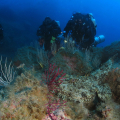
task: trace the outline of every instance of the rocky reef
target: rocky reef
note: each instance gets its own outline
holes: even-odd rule
[[[29,120],[27,119],[34,120],[120,120],[120,113],[119,115],[120,108],[120,60],[119,51],[120,41],[113,43],[109,46],[102,48],[93,47],[88,50],[79,50],[75,49],[69,50],[72,48],[61,48],[58,52],[53,55],[49,53],[43,51],[38,53],[38,49],[31,46],[20,48],[17,53],[13,61],[13,65],[15,66],[17,74],[15,79],[10,85],[6,86],[2,86],[0,90],[0,116],[1,120]],[[57,91],[53,94],[49,90],[52,85],[48,84],[42,76],[45,74],[47,75],[46,71],[50,69],[50,65],[54,65],[55,63],[56,67],[52,71],[53,73],[51,79],[49,75],[49,80],[53,79],[54,75],[57,74],[55,79],[57,79]],[[59,82],[59,78],[63,75],[55,73],[58,69],[64,73],[67,73]],[[51,110],[48,114],[48,107]],[[66,105],[62,105],[63,102]],[[50,83],[55,85],[53,82]],[[45,106],[49,104],[49,106]]]

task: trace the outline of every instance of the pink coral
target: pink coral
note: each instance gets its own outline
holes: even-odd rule
[[[65,115],[64,111],[61,109],[55,109],[57,110],[53,112],[55,113],[51,113],[50,115],[46,115],[42,120],[69,120],[71,119],[66,116]]]
[[[107,118],[109,115],[112,109],[111,109],[107,106],[106,105],[105,109],[102,110],[102,114],[104,118]]]
[[[60,69],[59,67],[57,71],[56,68],[57,67],[54,63],[53,66],[51,63],[47,72],[46,70],[45,73],[43,76],[44,79],[48,87],[50,93],[56,93],[57,89],[58,91],[58,86],[62,83],[64,78],[62,77],[64,77],[66,73],[62,74],[63,73],[63,69],[60,73]]]
[[[43,76],[43,79],[44,77],[46,83],[48,87],[49,93],[53,93],[52,94],[51,96],[51,94],[48,94],[48,100],[49,100],[47,104],[46,103],[47,109],[47,114],[50,116],[46,116],[46,118],[44,120],[66,120],[61,118],[64,118],[62,117],[59,119],[58,118],[57,116],[53,114],[56,110],[63,106],[65,106],[64,103],[65,105],[66,101],[62,101],[61,103],[60,99],[58,100],[53,100],[53,96],[52,95],[55,94],[59,89],[58,86],[62,83],[64,78],[62,77],[66,75],[64,74],[63,73],[63,69],[60,73],[60,69],[59,67],[57,71],[56,68],[57,67],[54,63],[53,66],[51,63],[47,72],[46,70],[45,73]]]
[[[53,102],[52,98],[53,97],[49,95],[48,97],[49,101],[46,105],[47,105],[47,112],[49,115],[53,112],[57,110],[59,108],[65,106],[66,101],[62,101],[61,103],[60,99],[58,100],[54,100]]]

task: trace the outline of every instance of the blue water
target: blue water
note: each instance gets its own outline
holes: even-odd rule
[[[9,58],[8,59],[8,64],[12,57],[13,60],[16,53],[17,53],[17,49],[25,46],[32,45],[30,44],[39,38],[36,34],[39,27],[47,16],[54,20],[60,21],[60,26],[62,31],[71,17],[74,12],[89,13],[93,13],[94,18],[96,19],[97,25],[97,32],[96,36],[103,35],[105,36],[105,42],[101,43],[96,47],[104,47],[110,45],[112,42],[120,40],[120,0],[0,0],[0,24],[2,24],[4,31],[4,38],[2,42],[0,40],[0,58],[3,57],[3,62],[5,57]],[[116,61],[120,58],[119,53],[119,45],[114,48],[112,45],[112,50],[110,49],[111,54],[107,55],[99,52],[96,53],[94,58],[92,53],[92,56],[89,51],[86,51],[85,56],[79,55],[76,59],[73,55],[73,60],[71,56],[63,56],[66,61],[65,64],[68,68],[72,69],[72,67],[79,71],[80,75],[85,74],[85,79],[86,80],[82,80],[82,77],[80,78],[82,82],[86,84],[84,81],[92,80],[94,86],[95,88],[91,90],[94,90],[100,88],[101,84],[104,84],[103,91],[108,92],[106,88],[106,84],[100,82],[100,86],[97,87],[97,81],[93,82],[95,79],[98,81],[95,76],[93,80],[91,79],[94,74],[91,75],[89,80],[89,74],[88,70],[90,69],[90,73],[93,69],[91,63],[95,63],[94,64],[96,70],[98,66],[102,65],[102,61],[107,61],[114,53],[118,52],[112,59],[112,62],[114,61],[115,64],[113,66],[118,68],[112,70],[108,75],[111,75],[106,77],[106,70],[113,64],[108,62],[105,66],[101,67],[102,69],[100,69],[101,72],[98,77],[100,76],[100,80],[103,79],[103,81],[110,79],[108,83],[114,83],[114,85],[118,87],[114,87],[110,84],[111,91],[115,91],[112,98],[119,102],[119,89],[120,84],[119,80],[119,67]],[[37,61],[33,62],[38,56],[35,58],[34,54],[34,50],[30,49],[28,49],[28,55],[24,54],[21,50],[18,55],[16,60],[13,61],[15,66],[19,68],[19,65],[23,65],[23,66],[28,63],[31,66],[26,66],[28,70],[32,69],[35,64],[40,63],[41,70],[43,63]],[[99,100],[98,94],[94,101],[96,102],[94,105],[88,106],[94,109],[94,114],[99,113],[98,108],[100,111],[104,110],[105,116],[111,111],[115,113],[116,105],[115,103],[110,105],[110,110],[109,107],[107,101],[105,101],[106,105],[104,108],[103,100]],[[14,95],[22,94],[22,92],[27,91],[25,95],[28,95],[28,91],[32,89],[33,86],[30,86],[32,88],[22,86],[24,83],[20,82],[20,87],[16,88],[19,83],[15,81],[17,84],[15,84],[15,92],[17,88],[18,91]],[[31,105],[32,107],[31,101],[33,96],[28,99],[28,96],[24,98],[22,102],[20,95],[16,101],[20,100],[19,103],[21,102],[21,106],[27,102],[29,103],[25,105]],[[6,97],[6,91],[10,89],[5,89],[5,91],[0,93],[2,97]],[[15,103],[11,98],[11,105],[8,109],[11,107],[12,110],[14,110],[16,106],[12,106],[12,102]],[[56,61],[62,66],[62,62],[55,58],[55,63]],[[19,75],[24,71],[18,69],[17,74]],[[70,82],[76,86],[74,83],[78,80],[74,79]],[[23,77],[23,82],[27,77],[23,75],[20,79]],[[86,95],[83,91],[83,98],[85,99]],[[77,61],[80,60],[80,62],[75,65],[75,61]],[[6,114],[7,118],[9,115],[11,118],[11,114]],[[116,111],[119,111],[119,105]],[[80,56],[80,59],[76,60],[79,56]],[[81,89],[85,89],[84,85]],[[76,69],[78,64],[79,69]],[[103,69],[104,74],[101,74]],[[31,55],[30,52],[29,50],[32,50]],[[110,51],[104,50],[108,53]],[[35,68],[38,70],[39,66]],[[117,113],[113,115],[116,117]],[[26,85],[29,81],[25,82]],[[98,56],[97,53],[101,53]],[[82,65],[86,63],[86,66]],[[82,99],[79,96],[78,99]],[[39,105],[43,105],[40,102]],[[5,114],[7,109],[5,108]],[[42,100],[41,97],[37,96]],[[22,110],[23,113],[19,115],[24,115]],[[19,59],[19,55],[20,57],[22,59]],[[20,64],[23,62],[25,64]],[[0,69],[2,69],[1,64]],[[85,73],[85,68],[87,72]],[[33,78],[30,78],[30,82],[31,80]],[[13,90],[12,92],[11,96],[13,94]],[[102,106],[100,110],[100,105]],[[85,109],[86,113],[88,111]],[[7,103],[4,105],[7,106]],[[78,108],[76,107],[75,111]],[[28,76],[28,78],[32,76]],[[116,90],[114,89],[118,89],[118,91]],[[108,94],[112,94],[111,92]],[[39,95],[43,94],[40,93]],[[97,92],[94,93],[97,94]],[[80,112],[80,110],[77,111]],[[111,115],[111,114],[108,115],[113,116]],[[82,61],[86,62],[81,62]],[[39,82],[34,82],[37,83]],[[1,85],[0,88],[1,90]],[[82,92],[81,95],[82,97]],[[35,106],[34,109],[35,111]],[[33,109],[29,110],[30,111]],[[96,111],[97,108],[97,113]],[[33,114],[32,115],[34,118]],[[28,114],[27,117],[28,119]]]
[[[13,31],[11,35],[11,32],[9,36],[12,39],[9,45],[6,44],[2,46],[8,46],[13,44],[17,47],[12,47],[13,51],[18,47],[24,46],[26,44],[30,44],[30,42],[36,39],[37,39],[36,32],[38,28],[42,23],[46,16],[48,16],[52,18],[50,19],[59,20],[60,22],[61,30],[63,30],[66,24],[72,15],[73,12],[89,13],[93,13],[94,18],[96,19],[97,25],[97,35],[95,36],[102,35],[100,34],[105,35],[106,39],[104,43],[99,44],[98,46],[104,46],[102,47],[109,45],[114,41],[116,41],[120,39],[120,33],[119,35],[120,27],[120,15],[119,17],[120,11],[120,4],[119,0],[103,0],[105,1],[97,0],[34,0],[36,1],[30,0],[1,0],[0,3],[0,22],[3,26],[4,30],[4,33],[8,35],[12,28]],[[9,25],[9,28],[7,32],[6,28],[7,30],[7,25]],[[14,23],[16,24],[14,26],[13,22]],[[21,38],[24,37],[24,39]]]

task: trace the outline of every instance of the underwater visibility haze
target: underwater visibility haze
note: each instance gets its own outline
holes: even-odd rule
[[[0,3],[0,120],[74,120],[120,120],[120,32],[120,0],[44,0],[1,0]]]

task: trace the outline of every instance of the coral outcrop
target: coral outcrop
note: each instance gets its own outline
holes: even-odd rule
[[[0,89],[0,116],[1,120],[46,120],[52,119],[56,120],[57,118],[65,120],[111,120],[120,120],[119,110],[120,112],[120,67],[119,62],[120,64],[119,55],[119,42],[118,42],[104,48],[97,48],[93,47],[88,50],[79,50],[73,49],[72,52],[66,50],[65,48],[61,49],[55,54],[45,58],[47,62],[40,61],[39,63],[37,60],[38,56],[36,48],[30,47],[26,47],[19,49],[15,58],[13,62],[16,67],[17,75],[16,79],[11,84]],[[52,75],[50,70],[49,73],[52,77],[49,79],[50,76],[46,73],[46,77],[42,77],[45,71],[49,70],[49,67],[47,63],[48,61],[50,65],[56,65],[55,69],[53,69]],[[57,74],[56,70],[59,70],[63,72],[63,76],[61,74]],[[57,85],[57,91],[52,84]],[[50,90],[53,91],[55,89],[54,95]],[[117,51],[113,45],[117,46]],[[63,101],[64,105],[60,102]],[[64,75],[64,79],[60,79],[62,78]],[[45,80],[48,81],[50,82],[45,82]],[[111,50],[111,53],[108,51]],[[53,87],[52,89],[49,87]]]

